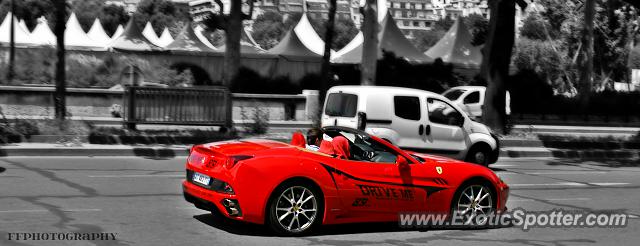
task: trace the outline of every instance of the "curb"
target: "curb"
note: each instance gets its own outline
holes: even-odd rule
[[[166,147],[156,146],[152,147],[138,146],[114,146],[114,148],[99,148],[73,147],[41,148],[19,147],[0,147],[0,157],[34,156],[36,157],[45,156],[67,156],[71,157],[80,156],[86,157],[99,156],[113,156],[136,157],[134,156],[149,158],[169,158],[179,156],[188,156],[190,147]]]
[[[500,157],[521,158],[557,158],[580,159],[591,160],[614,159],[640,159],[640,150],[604,150],[600,149],[586,150],[571,150],[547,148],[512,148],[506,147],[501,149],[500,153]]]

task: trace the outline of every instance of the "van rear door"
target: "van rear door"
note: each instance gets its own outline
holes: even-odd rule
[[[323,126],[340,126],[353,128],[357,128],[357,123],[358,101],[359,100],[358,95],[347,93],[336,92],[328,94],[325,104],[321,125]]]

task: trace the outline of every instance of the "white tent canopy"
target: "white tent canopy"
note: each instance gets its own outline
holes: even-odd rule
[[[147,22],[142,32],[143,35],[154,45],[162,47],[160,40],[153,28],[150,22]]]
[[[167,27],[165,27],[160,37],[159,36],[159,41],[162,47],[164,47],[168,45],[174,41],[174,39],[171,35]],[[196,36],[198,33],[199,32],[196,32]]]
[[[89,31],[87,34],[94,42],[100,46],[104,47],[108,46],[111,41],[111,38],[107,35],[102,26],[100,20],[96,18]]]
[[[3,21],[0,25],[0,42],[5,43],[10,43],[11,17],[14,21],[14,40],[16,44],[29,45],[37,45],[36,41],[32,38],[30,33],[21,27],[17,19],[13,16],[10,11],[6,16]]]
[[[217,48],[205,37],[203,33],[204,29],[200,26],[199,25],[194,28],[194,32],[198,39],[207,46],[212,49],[217,50],[219,49]]]
[[[298,23],[295,27],[294,30],[302,43],[310,50],[315,53],[319,55],[324,55],[324,49],[325,43],[316,32],[313,28],[308,19],[306,13],[303,13]],[[330,52],[333,54],[333,51]]]
[[[76,17],[75,13],[72,13],[69,18],[66,24],[65,35],[65,46],[69,46],[91,48],[97,48],[101,46],[94,41],[85,33]]]
[[[123,34],[124,30],[123,26],[121,24],[119,25],[118,25],[114,33],[111,37],[111,39],[112,41],[116,39],[121,35]]]
[[[56,45],[57,41],[56,42],[56,37],[49,27],[46,19],[44,16],[40,18],[39,17],[37,26],[36,26],[31,34],[31,35],[36,42],[40,44],[47,45]]]
[[[28,33],[31,33],[24,20],[25,19],[20,19],[19,21],[19,25],[22,29]]]

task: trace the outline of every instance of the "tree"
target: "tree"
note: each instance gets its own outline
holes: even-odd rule
[[[0,17],[4,17],[11,9],[11,3],[14,3],[15,10],[11,12],[19,19],[24,20],[27,26],[31,31],[37,24],[37,18],[44,16],[49,20],[53,20],[54,16],[51,9],[53,10],[52,1],[48,0],[45,1],[41,0],[6,0],[4,1],[0,1]]]
[[[527,7],[523,0],[489,0],[491,15],[489,22],[489,30],[483,53],[483,75],[487,82],[487,87],[483,110],[483,119],[484,123],[498,133],[502,134],[506,132],[505,109],[506,82],[508,78],[509,65],[511,61],[511,55],[514,43],[515,29],[515,1],[523,8]]]
[[[67,5],[66,0],[53,0],[54,2],[55,21],[54,34],[56,35],[57,45],[57,52],[56,75],[55,77],[56,81],[54,99],[55,117],[60,120],[64,120],[66,115],[66,103],[65,62],[65,48],[64,46],[65,42],[64,37],[66,23],[65,23],[67,12]]]
[[[85,0],[81,1],[72,1],[72,10],[76,15],[79,22],[85,32],[89,31],[95,19],[98,18],[107,34],[112,35],[120,24],[125,24],[129,19],[129,17],[125,10],[122,6],[111,4],[105,4],[105,2],[101,0]]]
[[[129,20],[129,16],[126,12],[124,8],[120,6],[112,4],[105,4],[102,8],[99,18],[104,29],[107,34],[111,36],[114,34],[118,26],[118,25],[127,23]]]
[[[524,37],[535,40],[543,40],[541,41],[547,40],[547,35],[548,31],[551,27],[546,20],[542,18],[538,13],[532,13],[527,16],[523,22],[523,25],[520,30],[520,34]]]
[[[464,18],[464,21],[472,35],[473,36],[472,45],[477,46],[485,43],[486,37],[488,30],[489,26],[489,22],[486,18],[481,15],[477,14],[471,14]]]
[[[253,22],[252,27],[253,32],[252,35],[255,40],[262,48],[266,50],[270,49],[279,43],[279,42],[285,34],[286,32],[285,26],[283,20],[283,16],[278,12],[269,10],[257,16]]]
[[[333,43],[334,37],[335,21],[335,17],[337,6],[337,0],[329,0],[329,9],[327,25],[325,27],[326,31],[324,36],[325,40],[321,70],[321,89],[319,94],[320,98],[320,103],[323,104],[326,93],[331,82],[330,68],[331,47]]]
[[[219,29],[225,31],[226,47],[224,59],[223,82],[224,86],[230,86],[232,81],[236,78],[240,68],[240,47],[241,33],[243,30],[243,21],[252,18],[254,4],[254,0],[230,0],[230,8],[229,13],[224,13],[224,3],[220,0],[215,0],[220,10],[218,13],[210,13],[204,20],[205,26],[211,31]],[[244,4],[248,5],[248,12],[244,13],[242,9]]]
[[[334,36],[332,44],[332,48],[336,50],[342,49],[345,46],[356,36],[359,30],[356,27],[354,22],[350,19],[340,19],[340,18],[335,21],[334,30]]]
[[[445,35],[446,31],[439,29],[435,29],[428,31],[416,30],[414,33],[415,38],[411,40],[416,47],[417,48],[421,51],[426,51],[433,46]]]
[[[378,52],[378,27],[377,0],[367,0],[363,12],[364,19],[363,28],[363,37],[364,35],[361,68],[361,85],[375,85],[376,81],[376,75]]]
[[[579,58],[580,76],[580,82],[578,88],[582,105],[587,106],[589,99],[589,95],[592,89],[593,81],[593,63],[594,41],[594,26],[595,4],[595,0],[586,0],[584,7],[584,21],[585,21],[582,32],[582,47],[580,50]]]
[[[446,18],[441,18],[437,20],[434,24],[434,29],[445,30],[449,30],[454,23],[455,21],[448,16],[444,17]]]
[[[173,36],[177,35],[184,26],[190,19],[188,5],[178,4],[168,0],[143,0],[138,5],[135,13],[133,14],[137,25],[142,30],[148,21],[151,23],[156,34],[161,33],[166,26]]]
[[[71,2],[72,12],[76,14],[78,21],[85,32],[88,32],[92,25],[95,19],[101,15],[101,11],[104,5],[104,1],[98,0],[83,0],[81,1],[75,1]]]

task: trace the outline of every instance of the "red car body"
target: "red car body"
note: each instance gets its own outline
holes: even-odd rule
[[[508,193],[508,186],[488,168],[481,166],[443,157],[404,151],[378,138],[371,136],[373,140],[383,144],[401,155],[408,161],[408,165],[402,166],[395,163],[377,163],[340,159],[280,142],[261,139],[247,139],[218,142],[194,146],[186,165],[187,178],[183,183],[185,199],[200,208],[208,210],[216,209],[229,218],[263,225],[266,221],[268,201],[278,186],[288,180],[301,179],[312,182],[320,188],[323,197],[324,213],[320,216],[322,224],[329,224],[359,222],[379,222],[398,221],[398,212],[419,211],[450,214],[454,194],[461,185],[472,180],[480,180],[489,184],[496,195],[495,202],[497,211],[504,211]],[[207,175],[222,185],[216,190],[193,181],[193,172]],[[224,204],[232,201],[239,211],[232,211]]]

